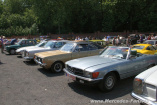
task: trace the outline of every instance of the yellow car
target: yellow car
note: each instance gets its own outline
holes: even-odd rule
[[[132,46],[132,50],[136,50],[138,53],[147,54],[151,54],[152,55],[156,53],[157,51],[157,49],[153,46],[150,44],[136,44]]]

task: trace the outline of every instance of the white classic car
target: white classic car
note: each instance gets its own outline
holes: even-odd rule
[[[30,49],[38,48],[43,46],[48,42],[46,41],[41,41],[41,42],[34,46],[29,46],[20,48],[16,50],[16,53],[19,54],[23,54],[23,51]]]
[[[149,105],[157,105],[157,66],[155,66],[141,73],[135,77],[133,85],[133,91],[131,95],[136,99],[140,100],[140,102],[145,103]]]
[[[48,51],[58,50],[60,48],[65,44],[70,41],[64,40],[51,40],[49,41],[42,47],[31,49],[27,49],[27,50],[22,53],[24,54],[22,54],[24,59],[31,60],[33,60],[35,52],[36,53]]]

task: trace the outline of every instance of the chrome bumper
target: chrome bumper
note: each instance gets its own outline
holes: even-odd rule
[[[34,58],[32,57],[24,57],[24,59],[28,60],[32,60]]]
[[[147,99],[138,95],[133,92],[131,94],[133,98],[140,100],[140,101],[149,105],[157,105],[157,102],[154,102]]]
[[[103,79],[104,78],[93,79],[80,76],[73,74],[68,71],[64,68],[63,71],[66,73],[76,77],[77,78],[91,82],[94,81],[98,81]]]
[[[42,63],[40,62],[35,59],[33,60],[38,64],[43,67],[44,67],[48,64]]]

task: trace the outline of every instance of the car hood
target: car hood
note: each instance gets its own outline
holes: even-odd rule
[[[112,64],[113,66],[113,64],[118,62],[119,60],[118,59],[114,59],[105,57],[97,56],[92,56],[90,57],[81,58],[77,59],[71,60],[65,63],[73,67],[75,67],[83,70],[87,69],[85,70],[89,69],[87,70],[91,71],[93,70],[89,68],[99,68],[108,66]]]
[[[156,71],[157,66],[155,66],[141,73],[137,76],[135,77],[138,78],[143,79],[145,83],[151,84],[152,85],[157,86],[157,81],[156,83],[157,77],[157,69]]]
[[[157,81],[156,83],[157,77],[157,70],[151,74],[145,79],[145,83],[151,84],[155,86],[157,86]]]
[[[25,51],[30,52],[36,52],[45,51],[49,51],[53,49],[50,48],[38,47],[32,49],[28,49]]]
[[[27,49],[36,48],[38,46],[30,46],[26,47],[23,47],[16,50],[16,52],[19,52]]]
[[[35,55],[42,58],[52,56],[64,54],[67,54],[69,52],[65,52],[58,50],[54,50],[56,51],[49,51],[37,53]]]

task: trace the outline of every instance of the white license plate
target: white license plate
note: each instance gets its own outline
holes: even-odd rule
[[[66,73],[66,76],[70,77],[72,80],[76,80],[76,77],[72,75]]]

